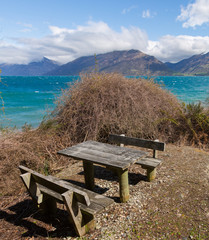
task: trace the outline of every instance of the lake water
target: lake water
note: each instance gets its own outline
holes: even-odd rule
[[[5,126],[21,128],[26,123],[32,125],[33,127],[37,127],[43,119],[43,118],[49,111],[53,110],[55,106],[54,102],[57,96],[61,95],[61,89],[66,89],[69,85],[69,84],[78,79],[78,77],[67,76],[39,77],[10,77],[12,76],[6,77],[5,76],[1,78],[0,89],[0,127],[5,127]],[[154,79],[161,84],[163,88],[167,89],[177,96],[178,99],[187,103],[196,102],[200,101],[204,103],[207,97],[209,97],[209,77],[179,77],[158,77]]]

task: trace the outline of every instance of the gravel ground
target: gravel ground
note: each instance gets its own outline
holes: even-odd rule
[[[76,237],[75,233],[67,220],[67,215],[63,205],[59,205],[59,210],[55,218],[51,219],[43,216],[35,209],[30,199],[26,193],[23,186],[18,195],[12,196],[0,196],[0,239],[96,239],[146,239],[180,239],[184,240],[191,239],[209,239],[209,152],[192,147],[167,145],[165,152],[159,153],[159,158],[163,158],[163,163],[157,168],[157,176],[155,180],[151,182],[146,182],[145,171],[139,165],[133,165],[130,169],[129,173],[130,191],[130,200],[126,203],[119,203],[119,185],[116,176],[111,172],[96,165],[95,181],[96,185],[95,191],[106,196],[113,198],[115,202],[101,213],[97,214],[96,221],[96,230],[87,234],[81,238]],[[84,181],[82,165],[81,161],[70,161],[69,166],[59,173],[58,177],[67,179],[82,185]]]

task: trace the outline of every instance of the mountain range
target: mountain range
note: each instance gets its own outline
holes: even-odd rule
[[[124,75],[134,76],[141,75],[169,75],[173,72],[166,65],[155,58],[155,57],[147,55],[137,50],[131,50],[127,51],[115,51],[103,54],[93,56],[81,57],[73,61],[63,65],[47,74],[52,75],[79,75],[79,73],[84,72],[98,71],[101,72],[118,72]]]
[[[207,54],[203,54],[195,55],[189,58],[176,63],[165,63],[165,65],[176,73],[178,74],[179,73],[185,75],[193,75],[200,76],[209,75],[209,53],[205,53]]]
[[[148,55],[140,51],[136,50],[129,50],[127,51],[115,51],[107,53],[89,56],[80,57],[72,61],[65,64],[61,65],[56,62],[44,57],[41,61],[33,62],[26,64],[0,64],[0,68],[2,71],[1,75],[4,76],[55,76],[78,75],[83,72],[90,72],[94,71],[105,72],[117,72],[127,76],[135,76],[146,75],[151,76],[186,75],[209,75],[209,53],[203,54],[195,55],[189,58],[176,63],[171,63],[169,62],[163,63],[153,56]]]
[[[36,62],[32,62],[28,64],[0,64],[1,74],[1,75],[6,76],[39,76],[43,75],[48,72],[53,70],[60,66],[57,62],[50,60],[49,59],[44,57],[41,61]]]

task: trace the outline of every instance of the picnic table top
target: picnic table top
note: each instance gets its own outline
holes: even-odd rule
[[[148,154],[147,152],[130,148],[125,147],[121,147],[114,145],[99,142],[95,141],[86,141],[81,143],[65,149],[58,151],[58,154],[74,158],[74,159],[83,160],[88,162],[95,163],[100,165],[113,167],[118,168],[124,170],[128,168],[131,165]]]

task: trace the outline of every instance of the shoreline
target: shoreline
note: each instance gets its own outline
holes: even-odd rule
[[[6,120],[10,118],[11,124],[6,123],[1,125],[5,125],[9,127],[18,126],[17,128],[20,129],[26,123],[35,127],[39,126],[44,116],[47,115],[47,112],[53,110],[55,106],[54,102],[56,98],[62,91],[62,89],[66,89],[69,88],[69,83],[72,83],[73,79],[74,78],[66,77],[60,79],[59,75],[57,78],[55,77],[49,78],[33,77],[28,80],[27,81],[27,77],[24,77],[24,81],[20,84],[21,77],[18,77],[18,81],[10,77],[8,78],[13,80],[15,85],[10,88],[10,80],[4,77],[5,84],[2,85],[1,94],[3,98],[4,102],[4,106],[6,110]],[[197,102],[201,101],[203,105],[207,106],[206,100],[209,95],[207,91],[209,88],[209,76],[205,77],[175,76],[156,76],[155,78],[162,88],[170,92],[180,101],[187,103]],[[16,125],[15,115],[20,119],[21,123],[17,122]],[[39,119],[33,120],[39,115]],[[1,119],[5,117],[0,114]],[[29,104],[32,100],[33,104]],[[19,109],[22,108],[22,111]]]

